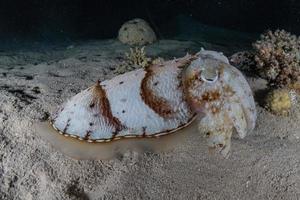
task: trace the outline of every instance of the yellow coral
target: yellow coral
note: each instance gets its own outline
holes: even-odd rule
[[[131,48],[130,49],[130,53],[125,53],[126,58],[129,62],[130,64],[137,65],[143,67],[143,68],[147,66],[151,60],[151,59],[147,57],[144,49],[146,48],[144,47],[140,48],[138,47],[133,48],[135,49]]]
[[[276,115],[284,115],[288,114],[291,108],[292,104],[292,99],[291,99],[289,90],[283,89],[275,89],[268,94],[266,100],[266,108]]]
[[[139,48],[140,47],[136,47],[134,48],[130,48],[130,52],[129,53],[125,53],[125,60],[116,70],[117,73],[120,74],[140,68],[144,68],[150,64],[151,64],[151,58],[149,58],[146,56],[145,47]]]

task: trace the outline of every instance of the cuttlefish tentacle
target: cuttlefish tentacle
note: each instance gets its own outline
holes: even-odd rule
[[[199,53],[197,54],[203,59],[200,59],[191,64],[192,66],[186,71],[186,79],[197,76],[201,78],[194,78],[194,81],[187,87],[188,89],[189,99],[194,110],[202,114],[203,118],[198,125],[200,131],[204,133],[207,139],[209,148],[220,151],[223,156],[228,156],[231,144],[231,136],[234,129],[237,132],[241,138],[244,138],[248,132],[252,131],[255,125],[256,115],[255,105],[251,89],[246,80],[240,72],[229,64],[227,59],[221,54],[209,51],[203,54]]]

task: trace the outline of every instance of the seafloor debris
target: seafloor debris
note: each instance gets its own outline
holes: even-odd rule
[[[131,45],[143,45],[150,44],[156,41],[157,39],[155,33],[150,26],[146,21],[142,19],[137,18],[132,20],[131,20],[123,24],[119,31],[118,35],[118,39],[123,43]]]
[[[290,91],[286,89],[277,89],[270,91],[266,98],[266,105],[265,105],[268,110],[274,114],[279,115],[287,115],[289,112],[292,106],[294,99],[293,101],[292,95]]]
[[[254,58],[256,63],[256,67],[260,75],[268,80],[272,86],[282,88],[287,87],[300,81],[300,38],[287,32],[283,30],[276,30],[275,32],[267,31],[266,33],[262,34],[260,40],[256,41],[253,45],[254,51]]]
[[[71,156],[84,159],[91,158],[107,158],[116,152],[134,148],[139,143],[129,143],[119,146],[123,138],[142,138],[144,148],[154,148],[153,139],[171,134],[188,126],[193,122],[199,123],[199,133],[204,129],[207,134],[208,144],[210,148],[220,152],[223,156],[227,156],[229,152],[232,131],[235,129],[241,138],[245,137],[254,128],[256,119],[256,109],[251,89],[240,71],[230,65],[228,60],[222,53],[202,50],[195,55],[187,55],[182,58],[164,62],[159,65],[150,65],[144,69],[138,69],[102,82],[98,82],[93,86],[79,93],[64,104],[52,115],[50,120],[52,127],[41,132],[50,131],[43,135],[55,146]],[[60,134],[52,133],[55,131]],[[110,141],[121,140],[116,142]]]
[[[7,92],[11,94],[15,97],[20,101],[27,105],[31,104],[37,97],[32,94],[31,94],[28,92],[26,87],[22,86],[16,86],[2,85],[4,86],[0,86],[0,89],[2,89]],[[34,88],[38,88],[39,89],[38,87],[34,87],[31,91],[31,93],[37,94],[35,90],[34,92]]]

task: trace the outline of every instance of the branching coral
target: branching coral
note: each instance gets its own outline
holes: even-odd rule
[[[270,84],[275,87],[289,87],[295,84],[300,81],[300,38],[287,32],[283,30],[277,30],[274,32],[268,31],[264,34],[262,34],[260,40],[256,41],[253,45],[254,51],[254,57],[259,74],[263,77],[269,80]]]
[[[116,73],[119,74],[125,73],[125,72],[134,70],[139,68],[143,68],[150,64],[152,59],[146,56],[145,47],[139,48],[140,47],[136,47],[134,48],[130,48],[130,52],[129,53],[125,53],[125,61],[116,69]]]
[[[138,47],[133,48],[135,49],[131,48],[130,49],[130,53],[125,53],[126,58],[128,61],[128,63],[134,65],[138,65],[144,68],[145,67],[150,63],[151,59],[146,56],[145,47],[140,48]]]
[[[123,63],[118,67],[116,68],[115,73],[120,74],[140,68],[144,68],[149,65],[152,64],[157,65],[155,64],[160,64],[164,62],[164,59],[160,57],[155,58],[153,59],[147,56],[146,54],[145,47],[137,47],[133,48],[130,48],[130,52],[126,52],[125,55],[125,59]]]

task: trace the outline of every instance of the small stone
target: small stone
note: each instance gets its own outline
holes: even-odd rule
[[[132,45],[141,45],[150,44],[156,41],[157,39],[155,33],[148,23],[146,21],[142,19],[137,18],[132,20],[131,20],[123,24],[119,31],[118,36],[118,38],[122,43]]]

